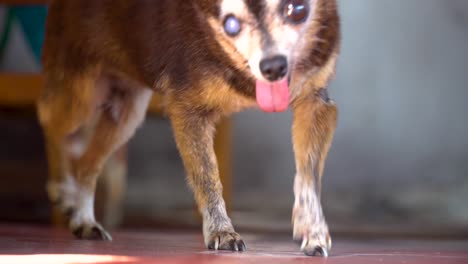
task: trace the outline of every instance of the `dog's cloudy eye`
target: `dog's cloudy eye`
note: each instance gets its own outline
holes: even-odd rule
[[[299,23],[304,22],[307,18],[309,12],[309,8],[305,0],[287,0],[283,8],[283,14],[285,18],[289,21],[293,23]]]
[[[238,35],[240,33],[241,29],[241,22],[235,16],[231,15],[230,15],[226,17],[224,21],[224,29],[227,34],[232,37],[234,37]]]

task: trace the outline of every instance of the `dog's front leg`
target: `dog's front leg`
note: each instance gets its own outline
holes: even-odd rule
[[[170,117],[173,128],[178,149],[180,153],[187,173],[188,181],[194,193],[198,207],[203,217],[203,233],[206,246],[210,249],[216,250],[220,249],[222,250],[245,251],[245,245],[239,234],[235,232],[230,219],[227,214],[225,204],[222,195],[222,185],[219,176],[219,172],[213,144],[214,130],[215,121],[219,118],[215,112],[172,108]]]
[[[337,113],[337,109],[334,102],[329,99],[325,89],[321,89],[305,98],[302,98],[295,103],[294,108],[293,135],[293,144],[295,153],[296,169],[296,173],[294,186],[295,200],[292,219],[294,231],[294,239],[302,242],[301,250],[308,255],[315,255],[318,253],[324,256],[328,256],[328,251],[331,247],[331,240],[326,222],[323,213],[320,200],[321,179],[325,161],[333,136],[336,125]]]

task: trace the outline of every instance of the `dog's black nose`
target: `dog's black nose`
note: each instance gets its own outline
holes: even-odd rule
[[[284,78],[288,72],[288,64],[287,60],[285,56],[278,55],[270,58],[266,58],[261,60],[260,63],[260,68],[261,72],[266,79],[270,81],[276,81],[280,80]]]

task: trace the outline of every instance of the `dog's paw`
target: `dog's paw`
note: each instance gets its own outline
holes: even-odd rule
[[[79,185],[73,177],[69,176],[58,182],[54,181],[50,181],[47,186],[49,197],[52,202],[68,218],[69,224],[69,228],[76,237],[80,239],[97,240],[112,240],[110,235],[100,224],[96,222],[94,214],[94,193],[91,192]]]
[[[73,227],[71,227],[72,231],[73,234],[79,239],[92,240],[96,240],[111,241],[112,239],[111,235],[99,224],[97,223],[93,223],[89,224],[84,224]]]
[[[239,234],[235,232],[214,232],[209,236],[207,245],[209,250],[222,250],[241,251],[245,251],[246,247],[244,242]]]
[[[296,206],[293,211],[293,239],[301,244],[301,249],[307,256],[315,256],[320,255],[324,257],[328,257],[328,252],[331,248],[331,239],[327,225],[321,211],[316,212],[321,207],[311,207]]]
[[[328,228],[325,222],[312,224],[306,221],[294,221],[294,231],[293,236],[295,241],[301,242],[301,249],[306,255],[311,256],[315,256],[320,255],[324,257],[328,257],[328,252],[331,248],[331,238],[329,234]]]
[[[330,236],[326,233],[315,232],[311,232],[306,234],[300,239],[296,239],[297,241],[301,241],[301,251],[305,253],[306,255],[311,256],[317,256],[328,257],[328,252],[331,248],[331,241]]]

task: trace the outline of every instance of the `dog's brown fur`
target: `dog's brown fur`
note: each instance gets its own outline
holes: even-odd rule
[[[39,117],[46,137],[50,171],[49,194],[61,209],[70,213],[70,225],[77,237],[111,239],[104,229],[91,217],[82,215],[81,211],[89,201],[80,193],[87,193],[93,197],[98,174],[111,154],[129,139],[142,120],[152,91],[161,94],[165,110],[172,124],[176,141],[200,210],[204,217],[205,242],[209,248],[243,250],[245,244],[234,230],[225,209],[217,164],[213,148],[214,124],[222,117],[255,104],[254,79],[221,47],[219,33],[212,32],[208,20],[216,16],[216,0],[195,1],[177,0],[150,1],[146,0],[101,0],[97,1],[71,0],[64,1],[56,0],[50,4],[43,58],[46,85],[38,106]],[[295,238],[303,240],[303,251],[314,252],[318,246],[325,250],[330,248],[330,240],[319,200],[319,188],[325,159],[330,146],[336,121],[336,107],[328,97],[325,88],[334,71],[338,52],[339,36],[339,21],[335,0],[318,0],[318,7],[314,14],[317,21],[303,37],[310,38],[309,51],[297,65],[292,77],[309,76],[292,102],[294,110],[293,138],[297,171],[295,188],[296,198],[293,216]],[[60,184],[70,180],[76,188],[72,201],[67,201],[67,189]],[[314,182],[314,174],[318,174],[318,182]]]

